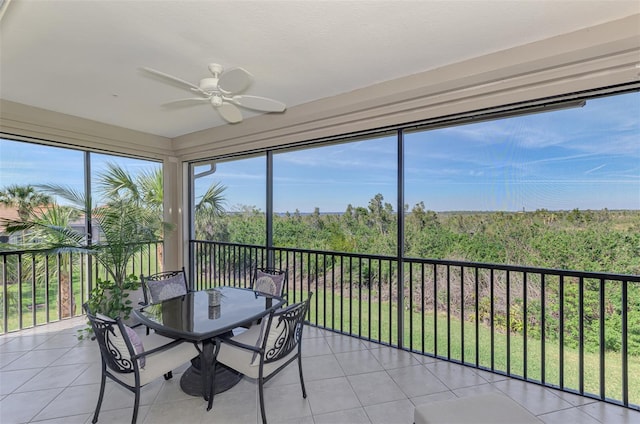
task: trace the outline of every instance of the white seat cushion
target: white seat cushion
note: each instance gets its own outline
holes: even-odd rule
[[[254,357],[254,352],[244,349],[239,348],[223,342],[217,357],[218,362],[222,363],[242,373],[251,378],[255,379],[259,377],[259,366],[252,364]],[[252,325],[249,329],[238,335],[233,337],[234,340],[248,345],[256,346],[259,338],[262,334],[262,329],[261,325]],[[296,355],[298,349],[294,349],[289,355],[277,361],[265,364],[263,370],[263,377],[268,376],[284,363]]]
[[[540,420],[516,402],[507,396],[494,393],[453,399],[417,405],[414,412],[414,424],[420,424],[486,424],[540,424]]]
[[[171,348],[147,355],[145,367],[140,369],[140,384],[144,385],[158,378],[168,372],[188,362],[193,358],[200,354],[191,342],[184,342]],[[173,340],[156,334],[141,337],[146,352],[158,347],[174,341]],[[129,385],[134,386],[135,381],[134,373],[130,373],[122,374],[113,372],[114,376]]]

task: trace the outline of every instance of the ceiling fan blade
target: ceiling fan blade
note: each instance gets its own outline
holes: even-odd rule
[[[180,88],[188,88],[200,91],[200,87],[182,79],[148,67],[142,67],[141,70],[151,75],[152,76],[159,77],[158,79],[165,83],[169,83]]]
[[[251,84],[253,80],[253,77],[247,70],[237,67],[224,72],[222,74],[219,78],[218,87],[224,92],[229,94],[234,93],[240,93],[247,89]]]
[[[200,104],[204,102],[210,102],[210,98],[185,98],[183,99],[179,99],[168,102],[161,105],[163,107],[174,107],[191,106]]]
[[[227,102],[223,102],[221,106],[215,108],[219,113],[223,119],[230,123],[237,123],[242,121],[243,119],[242,115],[240,111],[236,106],[232,104]]]
[[[284,103],[268,98],[258,96],[246,95],[237,95],[230,98],[230,101],[242,107],[258,111],[271,112],[282,112],[286,109],[286,105]]]

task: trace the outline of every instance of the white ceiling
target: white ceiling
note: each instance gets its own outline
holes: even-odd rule
[[[239,66],[249,70],[256,80],[245,93],[278,99],[291,107],[364,87],[639,13],[640,1],[613,0],[409,1],[295,1],[181,0],[177,1],[107,0],[13,0],[9,4],[0,24],[0,98],[33,106],[170,138],[221,125],[228,125],[206,104],[170,110],[159,106],[165,102],[190,96],[189,92],[149,77],[138,69],[144,65],[195,83],[208,75],[207,64],[214,62],[229,68]],[[245,119],[255,115],[243,109]]]

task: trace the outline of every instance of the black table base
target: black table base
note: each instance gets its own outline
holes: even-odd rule
[[[191,360],[191,365],[183,374],[180,380],[180,388],[186,393],[193,396],[203,397],[204,393],[202,385],[201,363],[199,355]],[[215,394],[221,393],[236,385],[241,379],[243,375],[240,373],[219,363],[216,367],[215,384]]]

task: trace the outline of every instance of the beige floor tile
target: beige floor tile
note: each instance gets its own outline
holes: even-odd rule
[[[333,335],[325,337],[325,339],[333,353],[340,353],[345,352],[358,351],[366,349],[366,347],[361,341],[356,338],[343,335]]]
[[[264,398],[266,415],[268,420],[275,423],[285,420],[303,417],[312,415],[308,399],[303,398],[301,388],[299,384],[291,384],[293,385],[277,386],[264,389]],[[256,397],[258,392],[256,386]]]
[[[252,392],[256,390],[256,380],[245,376],[243,376],[241,380],[235,385],[223,393],[248,392]],[[265,386],[266,387],[273,384],[274,380],[278,379],[282,375],[288,373],[288,368],[278,374],[274,379],[269,381]],[[291,384],[291,382],[287,382],[286,384]],[[280,382],[277,383],[280,384]]]
[[[89,366],[86,364],[79,365],[53,366],[47,366],[27,382],[18,388],[15,392],[21,392],[39,390],[54,388],[62,388],[66,387],[82,373]]]
[[[99,416],[98,424],[121,424],[130,423],[133,415],[133,407],[126,407],[126,408],[107,410],[101,410]],[[137,423],[142,423],[152,406],[139,406]],[[93,418],[93,412],[83,421],[87,424],[90,424]]]
[[[205,413],[201,418],[201,424],[216,423],[242,424],[257,423],[258,416],[257,401],[257,388],[254,384],[251,391],[243,391],[233,392],[229,391],[215,395],[212,410]],[[203,400],[203,407],[206,411],[206,404]]]
[[[309,382],[307,385],[308,398],[312,413],[315,415],[362,407],[357,397],[346,377],[341,378],[327,379]]]
[[[540,386],[515,380],[507,380],[491,383],[508,396],[513,399],[535,415],[538,415],[570,408],[572,405]]]
[[[302,362],[303,366],[303,373],[305,382],[322,379],[340,377],[345,375],[345,374],[338,361],[334,355],[321,355],[323,356],[318,356],[303,358]]]
[[[16,336],[17,337],[20,337],[21,332],[17,332],[19,333],[11,333],[0,335],[0,346],[2,346],[4,344],[14,340]]]
[[[309,415],[310,416],[299,417],[281,420],[278,424],[315,424],[313,416]],[[263,422],[260,420],[258,420],[258,424],[259,423]]]
[[[85,345],[72,348],[51,364],[53,366],[59,365],[80,364],[84,364],[101,363],[100,351],[96,342],[95,346]]]
[[[381,347],[376,349],[371,349],[370,351],[382,366],[387,370],[397,368],[407,367],[420,364],[410,352],[400,350],[390,347]]]
[[[182,400],[196,399],[200,399],[204,401],[202,397],[196,396],[192,396],[182,391],[180,387],[180,379],[182,374],[174,375],[173,379],[165,381],[162,377],[153,382],[154,387],[149,387],[151,384],[142,388],[143,392],[147,391],[147,389],[155,390],[156,392],[155,403],[164,403]]]
[[[111,381],[108,380],[101,409],[104,410],[118,409],[128,407],[133,407],[135,398],[134,393],[119,385]],[[158,379],[142,387],[140,393],[140,405],[150,405],[154,403],[159,393],[163,387],[163,379]],[[97,402],[97,396],[94,404]]]
[[[463,397],[472,396],[480,394],[492,393],[503,394],[503,392],[498,389],[494,384],[489,383],[487,384],[482,384],[480,385],[467,387],[459,389],[453,390],[454,394],[458,397]]]
[[[412,353],[412,356],[419,362],[423,364],[438,362],[439,360],[435,358],[429,356],[416,353]]]
[[[499,374],[497,374],[482,370],[473,368],[473,371],[484,379],[490,382],[493,382],[506,380],[510,379],[509,377]]]
[[[34,368],[32,369],[5,371],[0,371],[0,395],[7,395],[13,392],[43,370],[40,368]]]
[[[440,361],[423,365],[449,388],[453,390],[455,389],[483,384],[487,384],[487,381],[481,377],[470,368],[460,365],[450,363],[443,361]]]
[[[35,368],[40,368],[48,366],[70,350],[69,348],[63,348],[61,349],[31,350],[23,355],[18,359],[3,367],[3,371],[7,370],[11,370]]]
[[[603,423],[607,424],[611,423],[624,424],[636,424],[640,423],[640,411],[630,409],[619,406],[600,402],[598,402],[578,407],[579,410],[588,414]]]
[[[35,350],[47,349],[70,348],[80,345],[81,342],[75,334],[69,334],[64,333],[60,334],[57,334],[50,337],[45,341],[34,348]]]
[[[46,407],[54,398],[59,395],[62,389],[50,389],[39,391],[9,394],[0,401],[0,421],[4,424],[28,422],[38,415],[42,409]]]
[[[378,372],[374,372],[349,376],[347,377],[361,404],[365,406],[399,400],[408,398],[385,371]]]
[[[586,405],[591,403],[598,402],[598,401],[594,399],[557,390],[547,388],[546,390],[555,395],[568,402],[574,406],[579,406]]]
[[[281,371],[270,379],[265,385],[265,387],[278,386],[292,384],[296,384],[300,385],[299,371],[297,362],[294,362],[288,365],[285,369]],[[307,358],[302,358],[303,365]],[[304,373],[304,367],[303,370]]]
[[[100,383],[101,379],[101,361],[98,362],[90,363],[84,370],[72,383],[72,385],[78,385],[93,384]]]
[[[329,345],[326,341],[324,337],[318,337],[316,338],[304,339],[302,343],[302,354],[303,358],[306,357],[323,355],[332,354],[332,351]]]
[[[449,390],[447,386],[443,383],[425,367],[421,365],[389,370],[387,372],[404,393],[410,398],[441,392]]]
[[[415,406],[426,403],[444,400],[452,399],[458,397],[451,391],[447,390],[447,391],[421,396],[415,397],[410,399]]]
[[[91,418],[94,414],[80,414],[82,415],[67,416],[65,417],[49,419],[50,420],[37,421],[38,424],[82,424],[91,422]],[[105,424],[106,421],[101,418],[99,424]]]
[[[0,354],[8,352],[22,352],[29,351],[35,348],[46,341],[50,336],[48,335],[25,335],[18,337],[14,337],[9,341],[1,345],[0,346]]]
[[[315,424],[371,424],[367,414],[363,408],[356,408],[347,410],[339,411],[326,414],[314,415],[314,420]]]
[[[93,413],[97,402],[99,391],[99,384],[94,385],[74,386],[63,389],[49,389],[59,391],[58,396],[35,416],[34,420],[43,420],[83,414]],[[26,395],[37,392],[25,392]]]
[[[368,406],[364,408],[372,424],[408,424],[413,423],[414,411],[414,406],[408,399],[374,405]]]
[[[576,408],[572,408],[542,415],[538,415],[538,419],[539,419],[546,424],[565,424],[569,423],[592,424],[598,424],[601,422]]]
[[[18,351],[16,352],[8,352],[0,353],[0,369],[4,369],[3,368],[27,353],[29,352],[27,351]]]
[[[204,400],[200,398],[192,398],[175,402],[156,403],[149,411],[143,421],[137,421],[146,424],[164,424],[214,422],[216,421],[211,421],[211,417],[207,417],[206,404]]]
[[[303,339],[320,337],[324,337],[325,335],[336,334],[317,328],[306,325],[304,326],[303,335]]]
[[[383,370],[383,368],[371,353],[369,350],[360,350],[358,351],[354,351],[334,354],[335,356],[346,376],[347,375],[352,375]]]

